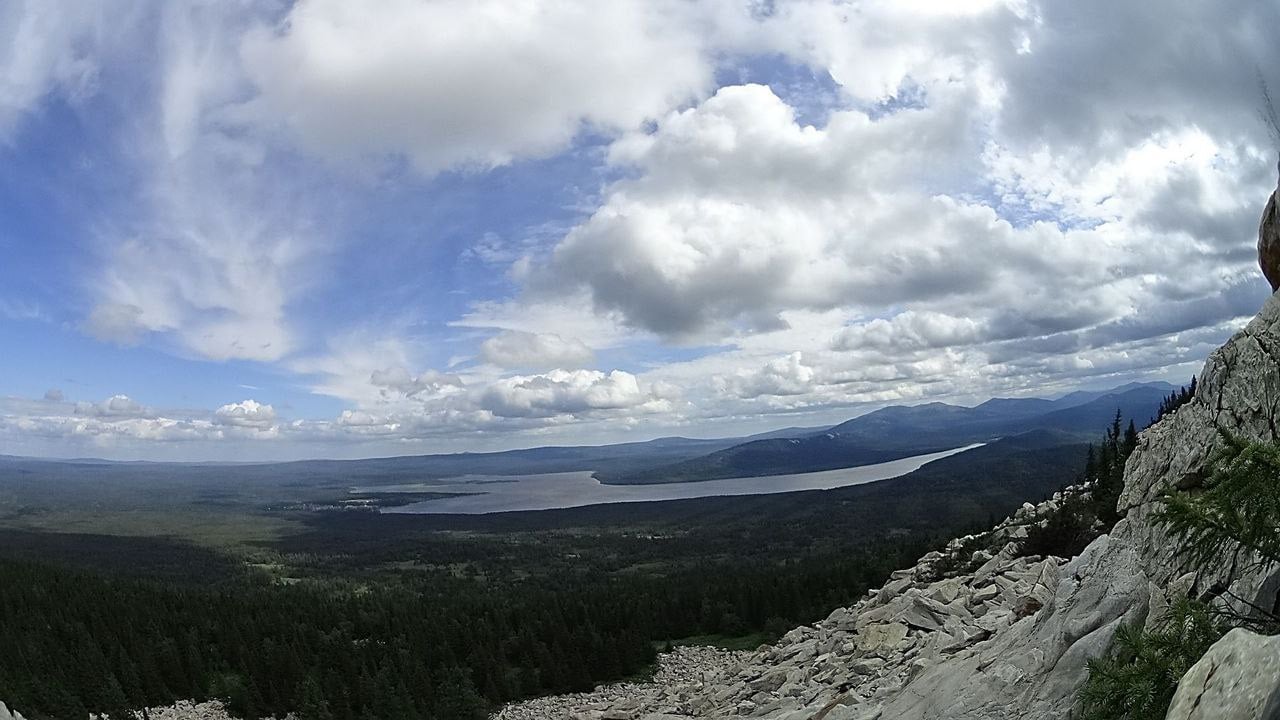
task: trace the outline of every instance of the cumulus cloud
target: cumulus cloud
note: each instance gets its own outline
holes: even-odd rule
[[[563,292],[586,292],[598,314],[676,342],[713,341],[739,348],[691,365],[719,373],[725,390],[741,397],[790,397],[816,405],[946,394],[958,388],[1043,383],[1055,372],[1084,375],[1155,369],[1162,347],[1173,364],[1187,362],[1187,335],[1251,313],[1266,290],[1254,276],[1252,241],[1260,204],[1274,184],[1271,151],[1257,115],[1255,62],[1236,62],[1242,53],[1263,60],[1264,75],[1280,65],[1249,28],[1275,15],[1274,9],[1240,5],[1219,18],[1217,8],[1186,8],[1155,20],[1145,6],[1126,8],[1121,26],[1140,21],[1148,48],[1126,46],[1125,31],[1106,28],[1106,58],[1133,51],[1197,65],[1195,85],[1217,76],[1226,111],[1204,107],[1193,89],[1150,82],[1152,63],[1101,62],[1071,41],[1071,31],[1103,17],[1101,8],[979,1],[953,6],[864,3],[852,14],[821,4],[791,3],[757,24],[741,24],[742,42],[774,49],[828,71],[854,101],[818,127],[805,126],[771,89],[758,86],[725,87],[710,99],[615,141],[608,159],[627,176],[608,188],[599,210],[562,239],[549,260],[530,274],[529,294],[540,301]],[[1077,103],[1075,75],[1108,78],[1088,86],[1106,108],[1079,123],[1064,122],[1044,93],[1061,92],[1061,102]],[[1206,58],[1162,24],[1186,22],[1191,14],[1231,54]],[[788,31],[766,38],[751,33],[762,27],[814,29],[808,49],[787,44]],[[1143,83],[1149,113],[1139,112],[1117,89]],[[823,328],[794,333],[788,324],[803,316],[828,317]],[[871,31],[878,18],[898,30],[890,41]],[[820,382],[796,383],[799,367],[811,367]],[[1084,102],[1064,114],[1098,109]]]
[[[222,434],[207,421],[197,421],[160,417],[149,418],[131,417],[108,419],[65,416],[44,416],[24,417],[0,416],[0,435],[12,433],[20,438],[43,438],[57,443],[84,442],[95,448],[108,451],[120,443],[140,442],[146,445],[163,443],[222,439]]]
[[[99,402],[78,402],[73,405],[63,402],[60,391],[50,390],[43,402],[7,398],[0,400],[0,446],[15,448],[31,447],[41,454],[64,456],[93,455],[125,459],[163,457],[173,459],[189,459],[190,447],[202,447],[210,459],[225,459],[229,442],[275,439],[280,436],[273,407],[250,400],[224,405],[213,411],[195,411],[146,407],[126,395],[118,394]]]
[[[214,419],[217,424],[263,430],[270,429],[276,422],[276,413],[272,405],[259,403],[251,398],[240,402],[223,405],[214,412]]]
[[[501,379],[489,386],[480,400],[481,407],[499,417],[544,417],[593,411],[637,408],[651,402],[663,402],[650,391],[646,391],[632,374],[617,370],[607,373],[590,370],[563,371],[556,370],[543,375],[515,376]]]
[[[884,350],[915,350],[946,347],[971,344],[985,337],[985,329],[982,324],[970,318],[955,317],[937,312],[904,311],[888,319],[880,318],[844,328],[833,338],[832,347],[838,350],[854,350],[868,348]]]
[[[507,330],[487,339],[480,344],[480,356],[485,361],[504,368],[530,368],[535,369],[558,368],[578,368],[590,364],[594,358],[594,352],[578,339],[566,339],[557,334],[542,334]]]
[[[81,402],[75,404],[75,414],[80,415],[107,418],[142,417],[149,414],[149,410],[126,395],[118,394],[97,403]]]
[[[633,134],[615,144],[612,160],[639,170],[639,177],[618,182],[593,217],[569,233],[532,284],[536,291],[560,292],[564,288],[586,288],[599,311],[620,313],[630,325],[678,339],[740,328],[770,330],[782,323],[780,313],[789,309],[827,309],[850,304],[872,305],[980,292],[1001,276],[1015,276],[1021,263],[1042,262],[996,213],[985,207],[927,195],[914,183],[928,166],[957,154],[966,112],[963,94],[939,101],[931,110],[905,110],[875,121],[860,110],[836,113],[824,130],[798,124],[791,109],[766,86],[726,87],[701,106],[669,116],[655,134]],[[1069,263],[1102,263],[1078,248],[1049,249]],[[996,266],[971,246],[982,242],[1005,254],[1005,267]]]
[[[470,1],[424,2],[396,0],[372,12],[335,0],[307,0],[295,4],[281,24],[257,29],[245,37],[240,54],[260,93],[245,110],[270,127],[282,123],[305,147],[325,157],[404,156],[425,174],[459,166],[493,167],[520,158],[543,156],[565,147],[585,126],[609,131],[630,128],[702,93],[710,85],[712,69],[680,3],[622,0],[607,3]]]
[[[783,358],[770,361],[757,371],[728,378],[716,377],[718,388],[731,392],[741,398],[753,398],[764,395],[781,396],[805,394],[814,390],[817,373],[812,366],[805,364],[803,354],[795,351]]]
[[[63,391],[57,388],[51,388],[45,392],[43,397],[45,401],[60,403],[65,399]]]

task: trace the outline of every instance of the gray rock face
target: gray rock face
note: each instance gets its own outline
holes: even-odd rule
[[[1264,275],[1270,283],[1273,292],[1280,288],[1280,211],[1277,207],[1277,197],[1280,192],[1280,184],[1276,191],[1272,193],[1265,207],[1259,226],[1259,237],[1257,246],[1259,258],[1259,263]]]
[[[1086,660],[1104,654],[1121,624],[1145,622],[1150,611],[1162,614],[1175,596],[1198,595],[1218,582],[1263,607],[1273,606],[1280,574],[1238,570],[1230,561],[1208,573],[1192,574],[1176,554],[1176,545],[1151,519],[1166,489],[1195,487],[1224,430],[1244,438],[1274,440],[1280,406],[1280,295],[1274,295],[1252,322],[1207,360],[1193,400],[1145,432],[1128,463],[1120,505],[1124,518],[1073,560],[1016,556],[1016,540],[1063,501],[1061,493],[1038,506],[1026,506],[984,536],[958,538],[943,551],[927,554],[916,567],[894,573],[889,582],[853,607],[838,609],[817,626],[797,628],[777,642],[692,684],[643,689],[612,706],[569,707],[560,715],[517,715],[541,720],[562,717],[655,719],[752,717],[776,720],[977,720],[1028,718],[1065,720],[1077,712],[1077,693],[1087,676]],[[1069,493],[1090,493],[1088,485],[1071,489]]]
[[[1280,717],[1280,637],[1264,637],[1243,629],[1234,629],[1215,645],[1183,676],[1165,720],[1274,720]]]
[[[2,702],[0,702],[0,720],[24,720],[23,716],[15,710],[11,710]]]

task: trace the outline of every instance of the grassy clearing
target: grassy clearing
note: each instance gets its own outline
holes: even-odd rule
[[[161,537],[185,540],[201,546],[224,551],[247,551],[258,545],[273,542],[303,529],[299,523],[282,517],[234,511],[214,512],[187,509],[141,510],[70,510],[53,510],[7,517],[0,521],[0,527],[25,530],[138,537]]]

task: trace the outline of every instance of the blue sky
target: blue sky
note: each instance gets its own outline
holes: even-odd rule
[[[645,439],[662,435],[716,436],[834,422],[888,403],[975,402],[997,395],[1045,395],[1142,379],[1184,380],[1267,296],[1251,254],[1258,213],[1275,184],[1275,144],[1259,114],[1259,80],[1280,84],[1280,52],[1259,28],[1280,26],[1280,9],[1244,0],[1153,11],[1141,2],[959,1],[525,3],[404,0],[355,5],[329,0],[263,4],[137,1],[66,6],[19,0],[0,9],[0,453],[157,459],[347,457]],[[1198,44],[1178,41],[1186,27],[1205,35]]]

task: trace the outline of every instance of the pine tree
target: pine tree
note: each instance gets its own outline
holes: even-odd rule
[[[1163,720],[1179,681],[1185,673],[1225,632],[1225,628],[1214,613],[1203,603],[1182,599],[1172,605],[1168,615],[1151,631],[1144,633],[1141,624],[1124,626],[1117,631],[1114,646],[1107,656],[1089,661],[1089,677],[1082,693],[1085,711],[1084,720]]]
[[[298,705],[300,717],[304,720],[333,720],[333,715],[327,700],[320,685],[313,674],[308,674],[300,685],[298,692],[299,701]]]
[[[1280,564],[1280,444],[1248,442],[1223,432],[1223,447],[1210,459],[1209,476],[1195,495],[1182,491],[1168,493],[1154,518],[1179,540],[1181,554],[1200,572],[1226,563],[1238,569],[1266,569]],[[1168,617],[1157,627],[1144,633],[1138,625],[1118,630],[1115,645],[1107,657],[1089,663],[1090,676],[1084,691],[1087,720],[1156,720],[1164,717],[1180,678],[1231,626],[1246,626],[1266,632],[1280,632],[1280,622],[1271,609],[1261,608],[1231,593],[1230,588],[1218,587],[1216,601],[1212,605],[1183,598],[1174,604]]]
[[[1174,492],[1166,495],[1164,506],[1155,516],[1181,543],[1181,552],[1195,568],[1202,570],[1228,560],[1238,568],[1265,568],[1280,565],[1280,444],[1249,442],[1223,432],[1223,447],[1211,460],[1210,473],[1199,493]],[[1268,609],[1254,608],[1240,598],[1228,598],[1227,606],[1234,608],[1238,622],[1274,624],[1280,621]]]

